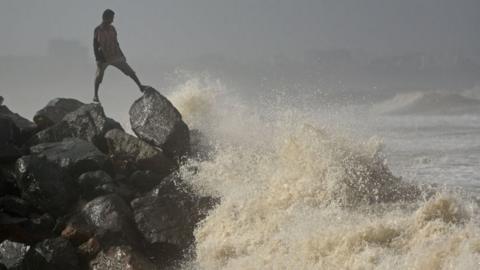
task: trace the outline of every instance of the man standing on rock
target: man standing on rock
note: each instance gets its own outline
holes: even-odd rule
[[[102,19],[102,23],[95,28],[93,44],[95,56],[97,63],[97,69],[95,79],[95,85],[93,101],[97,103],[99,102],[98,94],[99,86],[103,79],[105,69],[110,65],[117,67],[120,70],[126,75],[133,79],[142,93],[145,87],[140,82],[133,69],[129,66],[123,53],[120,48],[117,38],[117,33],[115,29],[112,25],[115,13],[111,9],[107,9],[103,12]]]

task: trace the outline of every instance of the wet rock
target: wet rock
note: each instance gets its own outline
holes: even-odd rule
[[[193,241],[193,230],[199,216],[197,212],[195,199],[180,189],[171,179],[162,183],[145,196],[133,200],[131,204],[134,214],[134,218],[138,229],[149,244],[170,244],[182,248],[188,247]]]
[[[162,150],[154,147],[139,139],[120,130],[115,129],[109,131],[105,136],[108,147],[108,151],[114,160],[114,163],[119,164],[124,164],[125,168],[145,170],[152,170],[164,176],[168,175],[175,166],[175,163],[164,154]]]
[[[0,263],[7,267],[4,269],[24,269],[26,256],[30,248],[28,245],[20,243],[10,241],[6,240],[0,244]]]
[[[176,157],[181,157],[187,152],[189,144],[189,131],[187,126],[183,121],[181,115],[171,102],[159,93],[154,88],[147,88],[143,96],[134,102],[130,109],[130,121],[132,129],[139,138],[162,149],[169,155]]]
[[[12,216],[8,214],[0,212],[0,241],[7,239],[17,242],[25,243],[30,244],[37,242],[46,238],[51,237],[52,233],[53,225],[53,219],[47,214],[40,216],[34,216],[29,219],[24,217],[18,217]]]
[[[66,138],[79,138],[92,143],[105,153],[106,149],[106,145],[104,135],[110,130],[115,128],[122,129],[119,123],[106,117],[102,107],[98,104],[88,104],[82,106],[78,109],[64,116],[62,120],[56,124],[38,133],[29,141],[29,145],[35,145],[40,143],[57,142],[61,141]]]
[[[101,251],[101,246],[98,240],[94,237],[93,237],[88,240],[79,246],[77,250],[78,250],[79,255],[84,259],[89,260],[95,257],[96,254]]]
[[[37,244],[32,248],[31,248],[27,254],[27,269],[43,270],[62,269],[66,269],[73,270],[80,269],[78,259],[75,248],[70,244],[68,240],[58,237],[60,238],[47,239]]]
[[[30,149],[31,153],[44,158],[51,162],[56,164],[63,169],[68,171],[71,175],[75,177],[85,172],[95,170],[112,168],[107,156],[101,152],[92,144],[84,140],[76,138],[67,138],[60,142],[50,143],[45,143],[33,146]]]
[[[30,213],[31,207],[28,202],[20,198],[15,196],[7,195],[8,196],[0,197],[0,211],[6,213],[12,214],[17,216],[26,217]]]
[[[73,226],[85,231],[86,230],[94,231],[99,241],[106,245],[110,245],[118,243],[130,243],[134,244],[138,242],[138,235],[133,224],[131,210],[127,203],[119,196],[115,194],[110,194],[95,199],[87,203],[82,209],[80,214],[74,216],[69,223]]]
[[[75,99],[67,98],[56,98],[51,100],[47,105],[36,113],[33,119],[35,123],[40,129],[44,129],[57,123],[61,121],[65,115],[78,109],[85,104]]]
[[[84,173],[78,177],[78,185],[83,198],[92,199],[99,196],[109,194],[115,192],[117,188],[113,179],[104,171],[99,170],[97,171],[92,171]]]
[[[0,105],[0,117],[4,117],[8,118],[14,122],[15,124],[19,129],[20,133],[16,141],[18,145],[22,144],[32,136],[37,130],[37,129],[36,125],[32,122],[21,116],[16,113],[12,112],[8,107],[4,105]]]
[[[95,259],[90,262],[89,270],[102,270],[106,269],[125,270],[153,270],[157,269],[155,265],[151,262],[142,254],[136,251],[132,247],[123,245],[119,246],[112,247],[105,251],[100,252]]]
[[[57,215],[61,215],[67,212],[76,199],[78,195],[73,181],[70,175],[62,168],[58,165],[47,160],[33,155],[31,156],[25,156],[17,160],[16,164],[17,186],[21,191],[22,197],[43,211]]]
[[[0,116],[0,162],[11,162],[15,160],[22,155],[19,148],[14,144],[17,144],[20,136],[20,131],[14,122],[9,118],[4,116]]]
[[[134,187],[141,192],[146,192],[150,190],[160,183],[164,177],[163,176],[151,171],[146,170],[148,171],[136,171],[131,174],[127,181],[127,184]]]

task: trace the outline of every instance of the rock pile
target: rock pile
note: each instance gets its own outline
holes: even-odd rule
[[[175,107],[152,87],[131,106],[130,113],[132,128],[137,137],[127,134],[119,123],[107,117],[99,104],[84,104],[77,100],[58,98],[51,101],[34,116],[34,123],[12,112],[7,106],[0,104],[0,269],[132,269],[141,270],[160,269],[173,266],[193,243],[193,230],[208,209],[216,202],[211,198],[201,198],[188,191],[176,173],[180,161],[190,153],[190,131]]]

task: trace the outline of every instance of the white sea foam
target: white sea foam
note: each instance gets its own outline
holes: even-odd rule
[[[196,228],[195,258],[185,264],[185,268],[209,269],[477,269],[480,265],[480,231],[477,205],[452,192],[426,190],[392,175],[382,155],[382,142],[375,137],[366,141],[345,134],[304,116],[296,110],[281,111],[276,108],[258,110],[222,97],[223,93],[213,86],[193,84],[183,86],[173,99],[188,122],[215,140],[217,147],[213,157],[205,161],[191,160],[182,167],[183,177],[198,193],[220,197],[220,203]]]

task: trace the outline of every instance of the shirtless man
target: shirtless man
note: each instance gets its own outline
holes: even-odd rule
[[[103,79],[105,69],[110,65],[114,66],[120,70],[126,75],[133,79],[142,93],[145,87],[140,82],[133,69],[129,66],[123,53],[120,48],[117,38],[117,33],[115,29],[112,25],[115,13],[111,9],[107,9],[103,12],[102,19],[102,23],[95,28],[94,34],[93,45],[95,56],[97,63],[97,69],[95,79],[95,85],[93,101],[97,103],[99,102],[98,94],[99,86]]]

